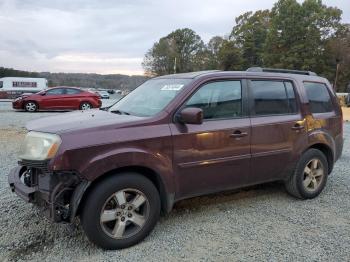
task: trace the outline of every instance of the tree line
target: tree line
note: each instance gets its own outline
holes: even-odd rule
[[[38,72],[32,72],[17,70],[9,68],[0,67],[0,78],[5,77],[32,77],[36,78],[38,77],[47,78],[49,87],[58,86],[71,86],[93,88],[116,89],[129,91],[134,89],[140,85],[148,79],[147,77],[143,76],[134,75],[132,76],[117,74],[102,75],[98,74],[70,73],[60,73]]]
[[[10,68],[0,67],[0,78],[5,77],[39,77],[39,73],[33,72],[29,72],[25,71],[17,70]]]
[[[271,10],[259,10],[255,12],[247,12],[237,17],[231,32],[226,36],[215,36],[205,43],[197,33],[188,28],[178,29],[159,39],[146,53],[142,64],[145,70],[146,75],[153,76],[202,70],[245,70],[250,67],[255,66],[304,70],[313,71],[329,80],[335,85],[338,92],[348,91],[350,78],[350,25],[341,23],[342,11],[335,7],[329,7],[323,4],[321,0],[306,0],[302,3],[292,0],[278,0]]]

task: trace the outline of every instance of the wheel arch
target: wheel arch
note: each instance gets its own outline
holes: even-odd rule
[[[32,100],[27,100],[23,102],[22,108],[25,109],[26,104],[30,102],[32,102],[36,104],[37,108],[37,110],[38,110],[40,106],[39,105],[38,101]]]
[[[92,102],[86,99],[81,99],[81,101],[79,103],[78,109],[80,110],[83,104],[86,103],[90,104],[91,108],[93,108],[93,104],[91,103]]]
[[[159,174],[153,170],[147,167],[134,165],[136,166],[127,166],[114,169],[107,172],[97,178],[93,181],[85,183],[82,187],[77,187],[72,197],[71,204],[72,204],[70,218],[71,223],[75,217],[80,214],[82,208],[86,199],[89,194],[94,188],[97,185],[102,181],[109,177],[113,176],[117,176],[124,173],[128,172],[132,172],[137,173],[144,176],[150,180],[154,184],[158,191],[160,195],[161,203],[161,210],[163,214],[168,213],[172,208],[174,201],[174,195],[167,193],[164,183],[161,178]]]
[[[322,143],[314,143],[316,144],[311,145],[308,149],[312,148],[320,151],[326,156],[328,164],[328,173],[330,174],[332,172],[334,164],[334,153],[330,146],[326,144]]]

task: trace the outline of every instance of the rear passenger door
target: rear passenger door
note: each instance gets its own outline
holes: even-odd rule
[[[64,102],[62,106],[64,107],[61,109],[78,109],[80,104],[81,97],[81,93],[82,91],[78,89],[68,88],[65,89],[65,95],[64,93],[63,100]]]
[[[303,118],[299,108],[299,100],[293,82],[288,80],[256,80],[252,79],[248,81],[250,104],[251,123],[252,127],[251,142],[252,164],[252,170],[250,178],[252,183],[271,181],[282,178],[286,171],[292,168],[292,164],[296,161],[296,154],[293,153],[295,148],[299,148],[302,143],[307,143],[307,137],[304,128]]]

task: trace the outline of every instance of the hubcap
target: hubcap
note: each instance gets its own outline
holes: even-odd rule
[[[81,108],[83,109],[81,110],[86,110],[91,109],[91,108],[90,104],[86,103],[84,103]]]
[[[106,201],[102,209],[100,217],[100,223],[103,230],[107,235],[113,238],[118,239],[123,239],[128,238],[138,233],[143,227],[149,216],[150,206],[149,202],[145,195],[141,192],[139,190],[128,188],[119,191],[111,195]]]
[[[31,102],[30,102],[26,104],[26,107],[27,111],[31,111],[31,112],[36,110],[36,104],[35,104]]]
[[[324,173],[325,175],[324,168],[322,162],[318,159],[311,159],[307,164],[304,170],[304,175],[303,184],[306,190],[309,191],[313,192],[317,190],[321,184],[324,178]]]

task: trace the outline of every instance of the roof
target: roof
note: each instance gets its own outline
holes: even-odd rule
[[[323,81],[321,82],[328,81],[324,78],[316,75],[309,75],[293,73],[275,72],[248,71],[229,71],[212,70],[208,71],[201,71],[186,73],[173,74],[161,76],[154,78],[155,79],[195,79],[204,77],[217,76],[217,77],[224,76],[247,77],[263,77],[261,78],[270,77],[276,77],[296,79],[306,80],[313,81]]]
[[[200,71],[184,73],[173,74],[165,75],[157,77],[156,77],[157,79],[172,78],[189,78],[187,79],[195,78],[202,75],[207,75],[211,73],[219,72],[223,72],[219,70],[208,70],[206,71]]]
[[[81,88],[80,87],[66,86],[52,86],[54,87],[50,87],[49,89],[60,88],[66,88],[77,89],[81,90]]]

